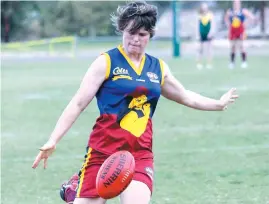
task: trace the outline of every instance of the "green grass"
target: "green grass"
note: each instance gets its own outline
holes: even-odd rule
[[[6,44],[1,44],[1,51],[4,52],[22,53],[25,52],[29,53],[40,52],[49,52],[53,53],[53,52],[57,53],[66,52],[71,52],[73,48],[73,42],[64,42],[60,43],[55,43],[51,44],[52,48],[50,50],[50,44],[35,45],[29,46],[23,46],[16,48],[9,48],[4,45]],[[75,48],[77,50],[82,51],[99,48],[110,49],[110,48],[115,46],[115,43],[120,44],[121,43],[120,39],[115,38],[115,40],[99,41],[90,40],[84,39],[78,39]],[[148,47],[150,49],[155,49],[166,48],[170,49],[172,48],[172,44],[171,40],[164,40],[160,41],[160,40],[156,41],[152,40]]]
[[[167,61],[176,77],[183,83],[186,88],[211,97],[217,98],[231,87],[237,87],[241,98],[225,112],[203,112],[190,109],[161,98],[154,120],[155,181],[152,204],[266,204],[269,200],[269,111],[268,107],[269,89],[269,59],[265,57],[250,57],[248,69],[240,69],[230,70],[226,69],[227,59],[223,58],[216,58],[214,62],[215,69],[196,71],[193,59],[171,59]],[[2,169],[1,187],[2,203],[7,204],[19,203],[24,204],[52,204],[63,203],[59,196],[59,187],[62,182],[78,171],[82,163],[88,137],[98,112],[95,101],[92,102],[58,146],[57,150],[48,163],[48,169],[44,170],[40,168],[32,171],[31,166],[40,146],[47,140],[59,116],[79,86],[80,82],[91,60],[73,59],[69,60],[39,61],[2,61],[2,153],[1,165]],[[117,198],[107,203],[115,204],[119,202]]]

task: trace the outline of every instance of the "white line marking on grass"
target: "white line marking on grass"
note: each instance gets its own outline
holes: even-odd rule
[[[45,99],[48,100],[52,98],[50,96],[46,94],[35,93],[31,93],[29,94],[25,94],[23,97],[23,99],[30,100],[37,100],[35,99],[40,100],[40,99],[43,100]]]

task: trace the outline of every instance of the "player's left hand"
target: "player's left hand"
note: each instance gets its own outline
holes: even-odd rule
[[[222,103],[223,109],[221,110],[223,110],[227,109],[228,105],[235,102],[235,100],[240,96],[236,94],[236,88],[233,88],[231,89],[223,95],[220,99],[221,105]]]

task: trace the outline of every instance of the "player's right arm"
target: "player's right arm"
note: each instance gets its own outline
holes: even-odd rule
[[[106,77],[107,66],[106,57],[105,55],[100,55],[91,65],[88,70],[83,79],[78,90],[69,103],[61,115],[47,143],[43,145],[40,149],[40,151],[35,160],[32,167],[36,168],[41,160],[44,159],[44,168],[46,168],[47,158],[51,155],[53,151],[56,147],[56,145],[71,127],[81,113],[93,99],[101,85],[104,81]]]

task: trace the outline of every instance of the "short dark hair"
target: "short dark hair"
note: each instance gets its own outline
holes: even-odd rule
[[[118,32],[122,33],[126,28],[129,24],[131,22],[132,22],[132,26],[129,30],[129,32],[133,34],[137,32],[139,29],[143,28],[150,33],[150,37],[153,37],[155,33],[155,28],[157,19],[158,11],[157,7],[153,5],[147,3],[143,1],[138,1],[134,2],[131,2],[123,6],[118,6],[116,14],[111,14],[111,19],[117,31]]]

